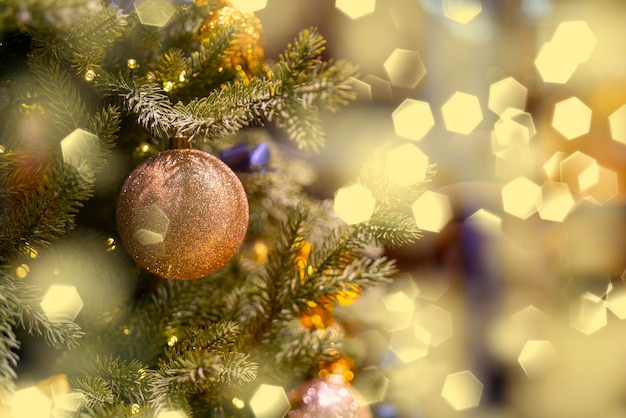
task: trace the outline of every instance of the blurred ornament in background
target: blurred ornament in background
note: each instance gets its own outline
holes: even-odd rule
[[[225,50],[222,64],[225,70],[238,74],[245,83],[252,77],[263,73],[265,59],[262,33],[263,27],[260,20],[252,13],[243,13],[226,0],[199,0],[195,3],[199,6],[212,5],[212,9],[201,26],[199,34],[201,43],[208,43],[211,39],[211,35],[220,30],[231,28],[235,30],[234,36],[231,42],[231,46]]]
[[[137,262],[149,271],[165,278],[184,280],[200,278],[216,271],[229,261],[238,250],[246,234],[248,222],[248,206],[246,194],[237,176],[219,159],[199,150],[174,149],[162,152],[140,164],[129,176],[123,186],[119,196],[117,211],[118,230],[124,246]]]
[[[316,379],[302,384],[290,392],[288,396],[291,405],[291,409],[287,415],[287,418],[303,418],[307,417],[326,418],[334,418],[338,417],[347,418],[372,418],[372,414],[368,406],[366,406],[362,396],[350,385],[345,382],[343,375],[332,374],[326,379]]]
[[[235,171],[240,171],[244,172],[253,171],[260,171],[262,172],[268,168],[270,157],[270,152],[269,143],[263,142],[252,148],[242,142],[224,151],[220,152],[220,159]]]

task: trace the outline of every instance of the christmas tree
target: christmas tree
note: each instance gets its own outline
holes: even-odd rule
[[[348,63],[324,58],[325,40],[316,28],[303,29],[275,60],[264,57],[262,26],[254,14],[241,12],[225,0],[106,2],[87,0],[11,0],[2,2],[0,82],[0,205],[0,288],[0,382],[8,395],[21,388],[26,379],[42,381],[53,402],[45,407],[57,416],[283,416],[285,405],[263,398],[267,412],[249,405],[260,387],[289,390],[318,376],[328,378],[310,383],[318,392],[338,390],[344,402],[315,416],[342,411],[347,416],[371,416],[366,407],[358,403],[341,373],[351,373],[342,343],[345,331],[332,314],[336,303],[350,304],[363,290],[388,282],[397,271],[394,261],[382,256],[381,247],[403,245],[419,238],[419,231],[409,209],[433,171],[429,166],[420,182],[399,185],[385,174],[383,160],[374,154],[353,187],[375,197],[367,217],[344,220],[337,215],[332,202],[306,192],[313,173],[306,161],[294,157],[292,150],[315,152],[324,146],[323,113],[337,110],[355,98],[350,84],[358,69]],[[80,307],[58,309],[59,301],[69,305],[78,293]],[[308,407],[292,400],[293,416]],[[41,340],[56,351],[54,356],[42,348]]]

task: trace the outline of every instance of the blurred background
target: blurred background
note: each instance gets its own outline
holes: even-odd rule
[[[623,275],[626,221],[624,211],[626,138],[626,38],[622,33],[626,15],[626,3],[619,0],[268,0],[255,12],[264,25],[267,59],[274,59],[303,27],[316,26],[328,41],[327,57],[352,61],[361,69],[353,84],[359,95],[356,103],[325,118],[329,144],[320,154],[309,157],[320,173],[310,192],[329,199],[358,176],[365,161],[380,147],[390,151],[383,155],[402,183],[422,172],[426,160],[438,169],[425,194],[411,208],[424,235],[416,245],[385,251],[397,260],[402,272],[388,288],[369,293],[338,312],[351,336],[347,347],[360,370],[353,382],[379,417],[626,417],[626,288]]]

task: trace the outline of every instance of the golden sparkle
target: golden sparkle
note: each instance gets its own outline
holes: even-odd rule
[[[333,207],[336,214],[345,222],[350,225],[361,223],[369,220],[373,213],[375,205],[375,200],[370,190],[358,183],[340,188],[335,194],[334,205]]]
[[[336,0],[335,7],[352,19],[357,19],[374,12],[376,4],[376,0]]]
[[[431,130],[435,123],[429,103],[406,98],[392,113],[392,117],[395,131],[397,135],[415,141],[419,141]]]
[[[471,133],[478,125],[482,120],[483,116],[479,101],[477,97],[473,95],[457,91],[444,103],[441,109],[445,128],[450,131],[467,135]]]
[[[282,387],[268,384],[262,384],[255,392],[251,399],[249,400],[249,404],[256,418],[269,418],[282,417],[286,415],[290,408],[290,404],[284,389]]]
[[[525,110],[528,92],[528,89],[512,77],[508,77],[495,83],[491,84],[489,91],[488,108],[498,115],[502,115],[509,108],[517,109],[522,111]]]
[[[483,384],[468,370],[447,375],[440,395],[456,410],[462,410],[475,407],[479,404],[483,389]]]
[[[592,112],[590,108],[584,104],[581,100],[576,97],[572,97],[555,104],[552,122],[552,126],[567,139],[570,140],[589,133]]]
[[[449,198],[445,195],[430,191],[426,191],[414,202],[411,208],[419,229],[438,233],[452,218],[452,210],[450,205]]]
[[[542,185],[541,192],[541,197],[537,206],[539,215],[542,219],[557,222],[563,222],[567,216],[575,206],[576,203],[567,185],[559,182],[546,182]]]
[[[541,187],[525,177],[520,176],[504,185],[502,189],[502,198],[504,211],[512,215],[525,220],[537,211],[537,202],[541,194]]]
[[[384,63],[383,66],[388,76],[390,83],[394,86],[414,89],[426,73],[426,70],[419,53],[415,51],[397,48],[390,55]]]

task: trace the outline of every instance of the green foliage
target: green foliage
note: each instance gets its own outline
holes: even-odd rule
[[[323,60],[325,41],[316,29],[303,30],[273,64],[268,62],[262,75],[242,78],[219,70],[220,62],[237,28],[221,27],[201,41],[197,32],[209,9],[220,7],[218,1],[209,1],[209,6],[182,5],[163,29],[141,24],[135,12],[124,15],[117,8],[105,6],[91,13],[82,13],[88,2],[76,0],[65,9],[55,0],[28,1],[22,6],[32,13],[33,21],[22,25],[14,15],[20,6],[12,0],[6,3],[10,15],[0,17],[10,30],[24,31],[31,44],[21,52],[29,72],[6,84],[12,97],[8,112],[2,116],[0,142],[8,148],[0,156],[0,290],[0,384],[12,387],[20,344],[14,330],[20,326],[60,350],[78,349],[62,356],[57,367],[69,376],[72,388],[86,397],[76,417],[153,416],[161,410],[180,409],[190,416],[216,410],[234,393],[248,394],[259,376],[265,381],[290,382],[309,374],[315,366],[340,355],[342,332],[332,327],[311,331],[298,322],[314,303],[326,306],[347,291],[355,294],[389,281],[396,272],[395,263],[370,251],[375,244],[402,245],[419,238],[419,230],[407,212],[408,206],[423,190],[423,184],[402,188],[391,184],[375,162],[365,168],[360,180],[374,192],[378,203],[371,221],[347,227],[332,213],[331,202],[317,200],[304,191],[313,171],[304,162],[285,157],[279,146],[270,143],[272,160],[269,168],[239,174],[249,199],[250,229],[239,254],[218,272],[196,281],[166,281],[147,274],[119,249],[129,274],[139,283],[132,299],[93,317],[84,314],[82,331],[74,322],[49,322],[39,304],[40,291],[26,280],[22,282],[9,273],[30,248],[43,249],[76,227],[89,227],[88,215],[77,222],[104,170],[130,171],[140,160],[132,152],[147,137],[163,141],[180,135],[215,153],[242,141],[251,147],[270,140],[247,128],[273,122],[300,150],[315,151],[325,144],[321,114],[338,110],[355,97],[349,85],[357,70],[347,62]],[[99,137],[100,151],[85,155],[75,168],[63,163],[59,142],[77,128]],[[80,9],[74,20],[50,22],[41,11],[44,6],[52,11]],[[33,119],[42,133],[35,143],[22,128]],[[116,237],[113,219],[105,219],[107,237]],[[263,257],[256,255],[255,245],[262,243],[269,249]],[[108,178],[98,187],[120,187]],[[93,203],[114,206],[114,199]],[[122,148],[110,159],[117,141]],[[84,75],[92,70],[94,77],[91,83]]]

